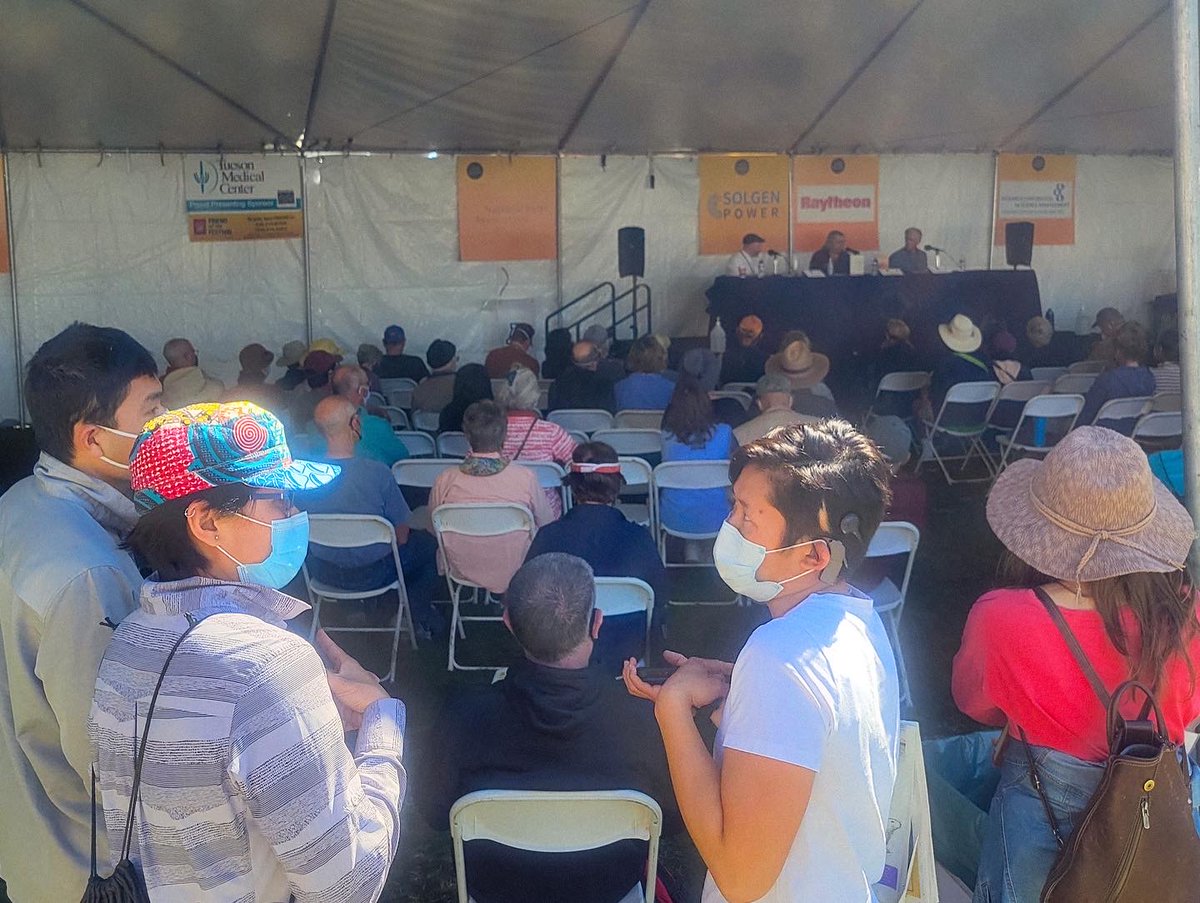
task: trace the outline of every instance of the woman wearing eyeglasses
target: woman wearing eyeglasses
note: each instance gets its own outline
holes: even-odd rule
[[[151,900],[327,899],[372,901],[379,897],[396,846],[406,774],[400,761],[405,709],[368,673],[322,633],[316,649],[284,626],[309,605],[280,592],[300,571],[308,546],[308,517],[293,506],[293,493],[324,486],[339,474],[336,466],[292,459],[279,420],[250,402],[190,406],[147,423],[131,454],[131,483],[141,516],[127,543],[151,575],[142,588],[140,608],[119,624],[99,669],[89,727],[97,787],[114,866],[125,854],[144,878]],[[353,753],[342,735],[357,730]]]

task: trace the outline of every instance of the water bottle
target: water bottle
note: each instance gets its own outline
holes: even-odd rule
[[[719,320],[715,324],[710,334],[710,351],[715,354],[720,355],[726,351],[727,337],[725,332]]]

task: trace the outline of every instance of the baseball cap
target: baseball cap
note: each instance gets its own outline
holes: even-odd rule
[[[239,363],[243,370],[250,372],[258,371],[266,369],[274,359],[274,353],[259,343],[253,343],[244,347],[239,353]]]
[[[426,354],[426,360],[429,367],[433,369],[437,369],[445,366],[453,360],[457,353],[456,345],[446,340],[438,339],[429,344]]]
[[[308,349],[309,352],[320,351],[326,352],[331,355],[340,360],[344,355],[344,351],[340,348],[334,340],[327,338],[321,338],[312,342]]]
[[[255,487],[294,491],[315,489],[330,483],[342,470],[337,465],[293,459],[288,447],[283,426],[273,414],[252,403],[241,401],[221,404],[211,403],[194,405],[171,411],[148,422],[136,442],[131,455],[130,476],[135,502],[143,512],[169,501],[222,485],[243,484]]]
[[[744,245],[755,243],[764,243],[766,239],[755,233],[749,233],[743,236],[742,243]]]
[[[313,374],[321,374],[329,372],[336,367],[340,358],[324,350],[315,350],[306,355],[302,364],[304,370]]]
[[[406,335],[404,330],[401,326],[392,324],[386,328],[383,335],[383,341],[385,345],[390,344],[398,344],[406,341]]]
[[[307,345],[302,341],[294,340],[286,343],[283,347],[280,358],[277,363],[278,366],[287,367],[301,363],[307,351]]]
[[[760,318],[754,315],[749,315],[742,318],[738,323],[737,328],[737,332],[750,337],[756,337],[762,334],[763,328],[763,324]]]
[[[1092,328],[1100,327],[1106,324],[1113,323],[1123,323],[1125,318],[1118,310],[1112,307],[1104,307],[1098,311],[1094,322]]]

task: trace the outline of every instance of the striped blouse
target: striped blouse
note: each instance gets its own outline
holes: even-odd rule
[[[540,418],[528,411],[513,411],[508,414],[506,438],[501,453],[510,460],[523,461],[552,461],[565,465],[570,462],[577,444],[567,431],[557,424]],[[545,492],[555,520],[562,515],[562,502],[560,492],[548,488]]]
[[[323,663],[310,643],[284,629],[284,620],[306,610],[306,603],[259,586],[196,578],[172,583],[145,582],[139,608],[118,626],[99,669],[89,724],[93,758],[113,861],[119,856],[132,782],[134,737],[144,727],[147,705],[169,650],[188,625],[185,613],[202,619],[171,662],[154,712],[140,787],[131,859],[142,868],[152,901],[374,901],[381,893],[397,844],[406,777],[401,761],[405,710],[399,700],[384,700],[367,708],[351,756],[328,685]]]

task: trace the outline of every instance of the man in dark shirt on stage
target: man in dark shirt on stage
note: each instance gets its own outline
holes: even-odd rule
[[[829,231],[824,246],[811,255],[808,269],[823,272],[829,275],[849,275],[849,257],[851,252],[848,250],[845,236],[840,230]]]
[[[888,267],[892,269],[900,269],[904,274],[929,272],[927,256],[925,252],[919,248],[923,236],[921,230],[915,227],[910,227],[905,230],[903,247],[889,255],[888,262]]]

